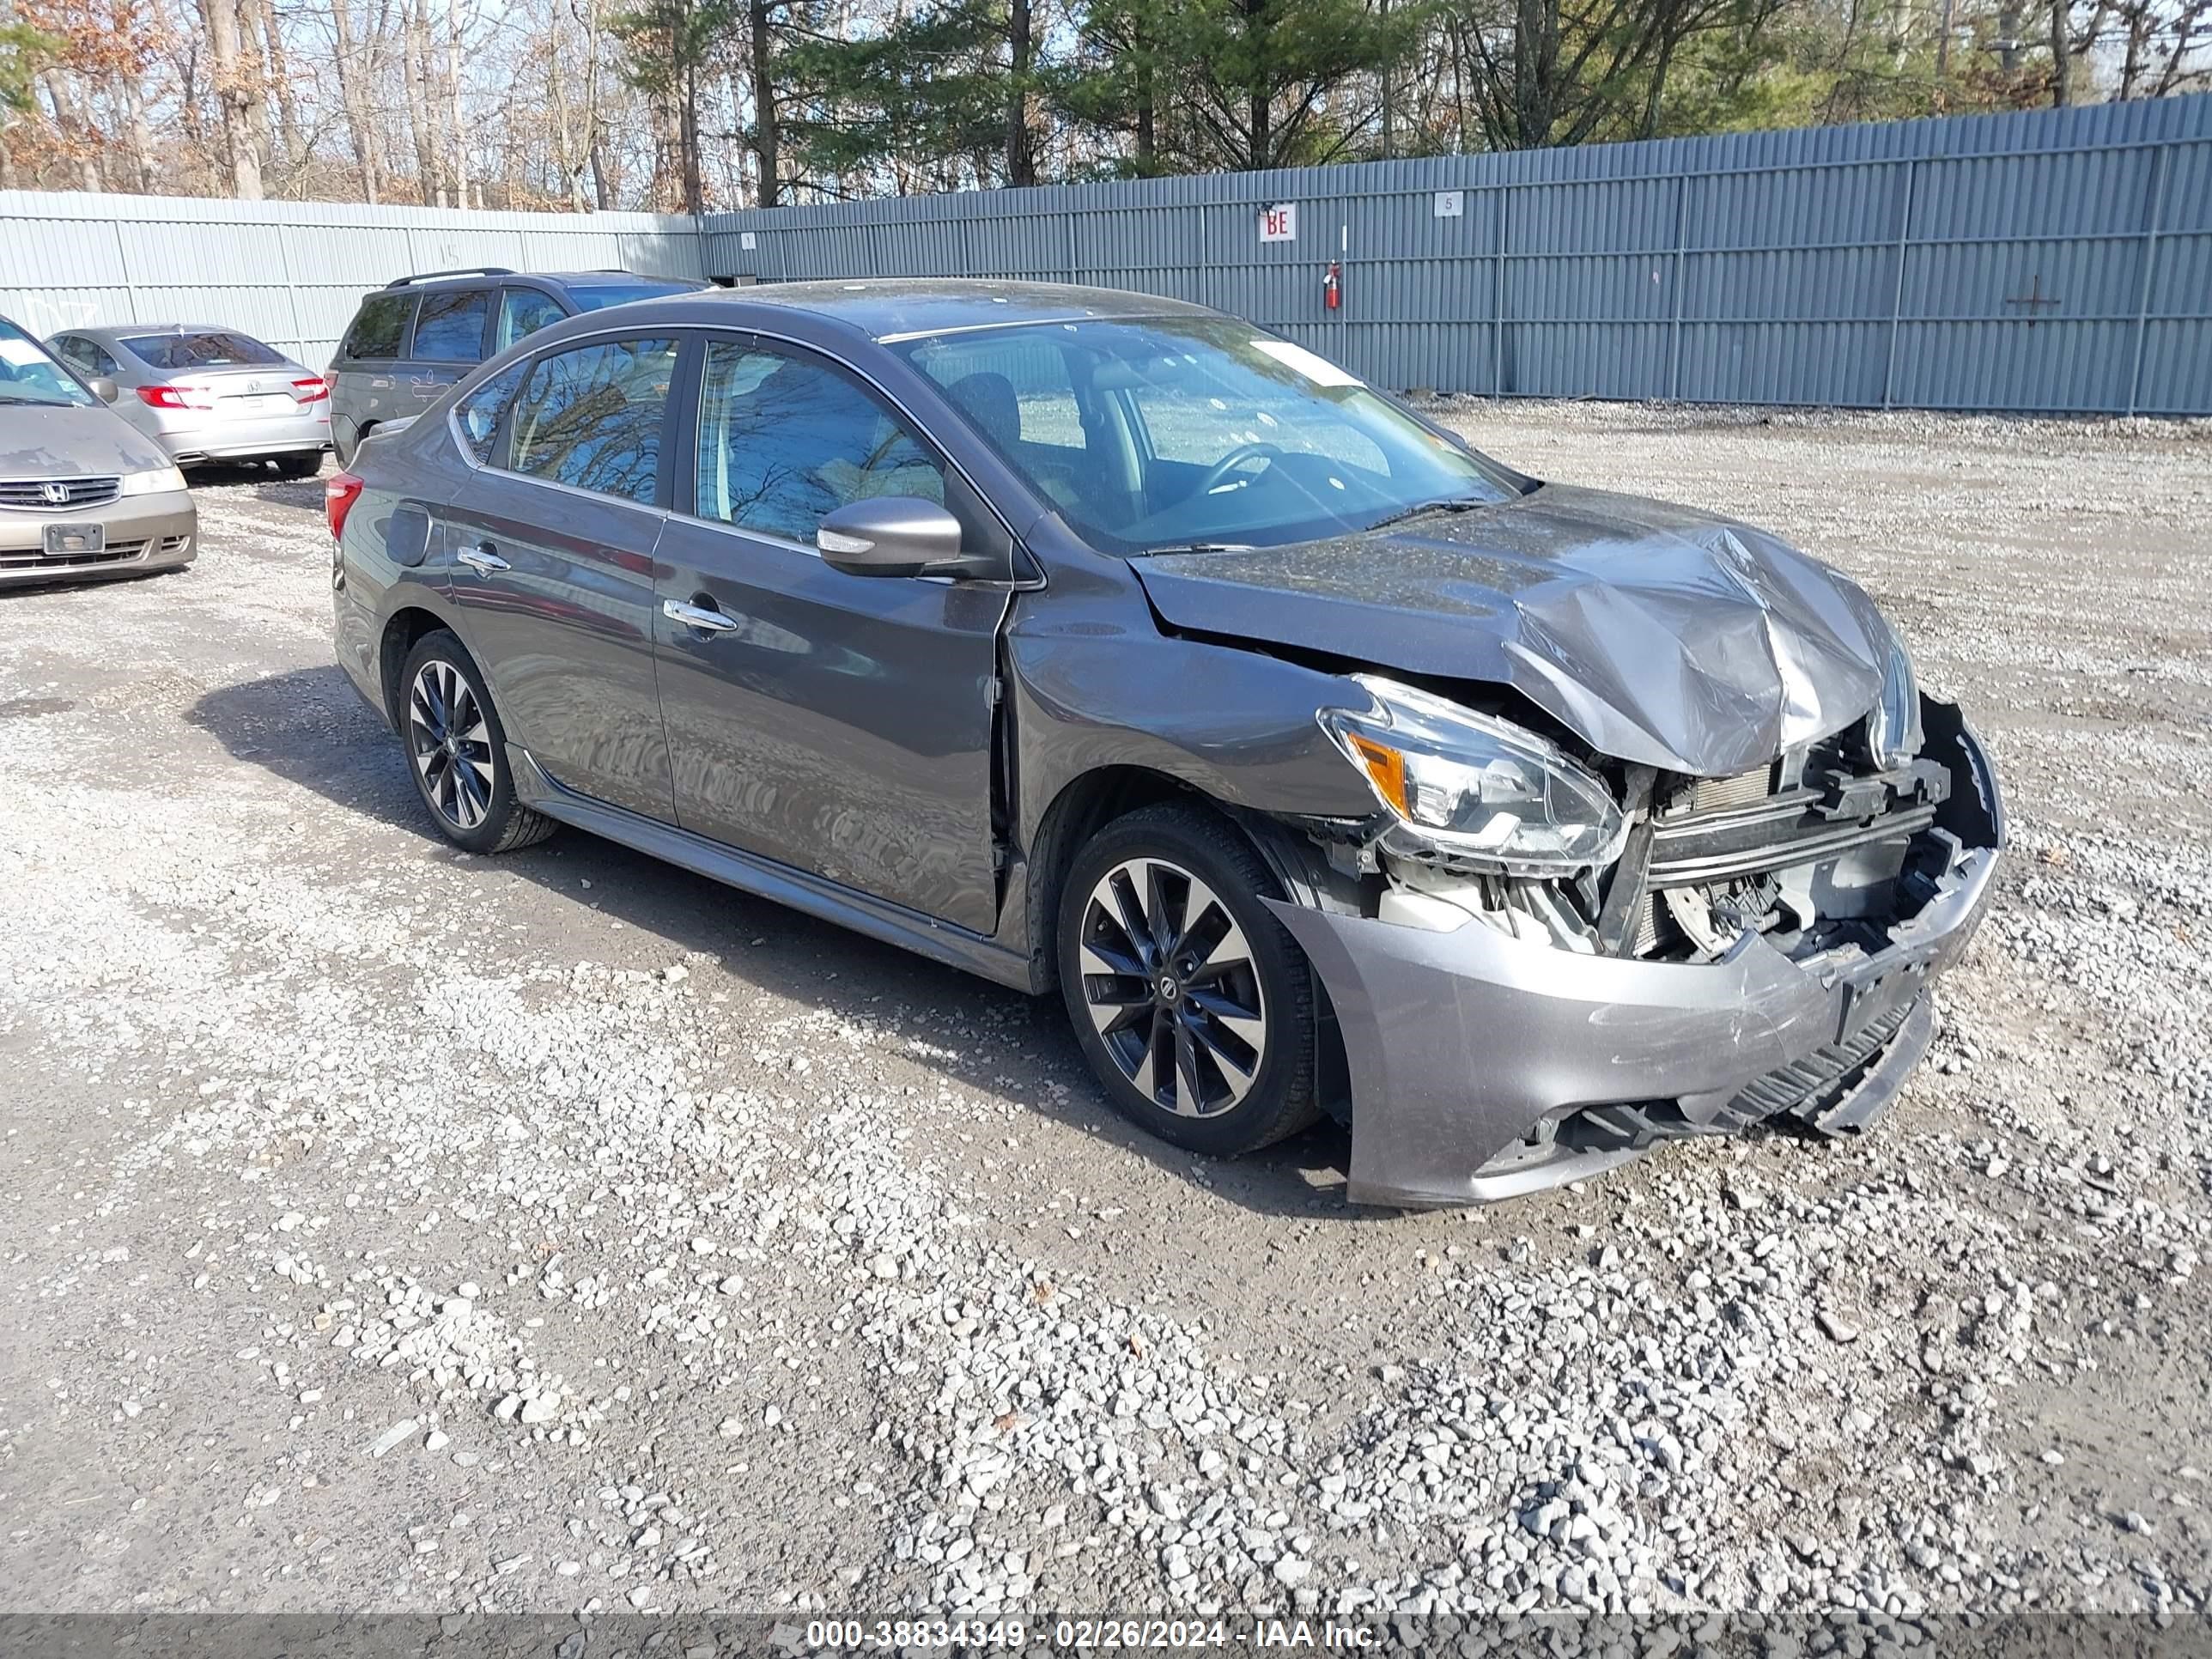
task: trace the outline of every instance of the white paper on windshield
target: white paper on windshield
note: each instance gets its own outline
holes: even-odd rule
[[[1291,342],[1276,339],[1255,339],[1250,342],[1253,347],[1288,367],[1316,385],[1328,387],[1358,386],[1364,383],[1351,374],[1315,354]]]
[[[26,340],[0,336],[0,360],[14,366],[27,367],[44,365],[46,362],[45,355],[34,345]]]

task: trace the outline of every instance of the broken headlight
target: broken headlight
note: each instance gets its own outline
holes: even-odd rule
[[[1893,771],[1906,766],[1917,756],[1923,742],[1918,690],[1909,655],[1902,641],[1893,633],[1880,698],[1868,719],[1868,745],[1873,761],[1882,771]]]
[[[1610,864],[1620,853],[1628,826],[1606,782],[1551,743],[1523,729],[1378,676],[1352,676],[1375,700],[1370,710],[1323,710],[1321,721],[1398,820],[1384,837],[1418,850],[1441,853],[1475,866],[1516,874],[1559,876]]]

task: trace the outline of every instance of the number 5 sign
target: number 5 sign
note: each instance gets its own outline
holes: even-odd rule
[[[1260,239],[1263,243],[1295,241],[1296,238],[1297,212],[1296,204],[1283,204],[1263,208],[1260,214]]]

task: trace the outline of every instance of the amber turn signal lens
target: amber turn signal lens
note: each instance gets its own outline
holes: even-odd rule
[[[1346,732],[1345,737],[1384,799],[1402,815],[1410,816],[1410,805],[1404,758],[1399,751],[1355,732]]]

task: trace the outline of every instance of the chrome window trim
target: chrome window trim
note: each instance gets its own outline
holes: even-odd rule
[[[907,331],[873,337],[876,343],[883,345],[902,344],[920,340],[1018,328],[1062,326],[1103,319],[1095,310],[1077,314],[1012,319],[939,328]],[[1158,321],[1187,314],[1179,313],[1116,314],[1109,320],[1122,322]]]
[[[641,502],[626,496],[564,483],[559,481],[477,460],[469,440],[458,423],[458,409],[465,397],[454,395],[447,410],[447,423],[460,459],[472,470],[490,472],[568,493],[591,501],[614,503],[651,513],[664,520],[671,514],[654,502]],[[533,356],[526,356],[507,367],[524,368],[524,382],[539,362],[573,349],[616,340],[659,337],[651,330],[617,327],[574,337]],[[670,327],[672,337],[688,331],[683,325]],[[676,340],[679,353],[683,343],[680,337]],[[471,393],[483,383],[470,388]]]
[[[848,372],[889,405],[940,455],[999,523],[1012,545],[1039,573],[1034,577],[1017,575],[1011,585],[1021,588],[1045,586],[1041,564],[1025,553],[1025,544],[998,505],[905,403],[865,370],[836,352],[798,337],[741,324],[678,322],[665,325],[672,334],[698,336],[703,345],[715,338],[754,338],[817,356]],[[463,395],[453,396],[446,422],[461,460],[472,470],[494,472],[596,500],[641,507],[660,516],[791,549],[820,559],[818,547],[701,515],[674,505],[665,509],[479,461],[457,417]],[[654,337],[653,325],[617,325],[573,337],[537,356],[522,358],[526,374],[541,360],[569,349],[616,339]],[[689,418],[696,443],[697,416],[695,410]],[[989,324],[982,327],[1013,326],[1010,324]]]

